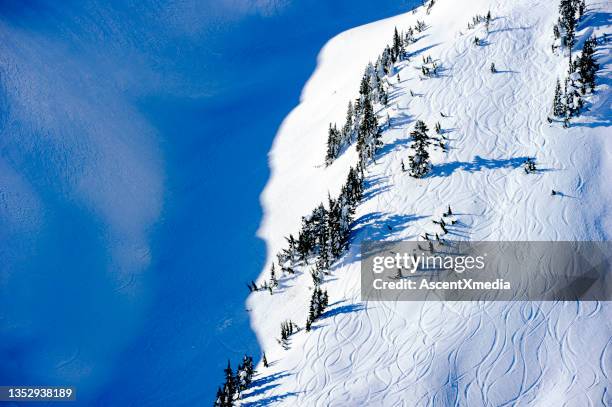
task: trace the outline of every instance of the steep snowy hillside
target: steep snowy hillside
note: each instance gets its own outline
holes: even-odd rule
[[[403,31],[424,20],[426,28],[407,49],[409,60],[399,61],[387,79],[390,85],[388,106],[376,105],[384,144],[366,170],[364,196],[356,212],[348,252],[334,264],[321,285],[329,294],[329,307],[307,333],[305,328],[290,336],[285,347],[279,342],[281,322],[291,320],[303,329],[313,289],[309,266],[284,276],[277,270],[279,286],[272,291],[253,292],[248,302],[253,324],[270,367],[260,365],[252,388],[243,395],[243,405],[260,405],[273,402],[304,406],[351,405],[512,405],[571,406],[612,405],[612,309],[607,302],[427,302],[360,302],[359,242],[363,240],[416,240],[425,233],[435,233],[433,220],[451,204],[459,222],[449,231],[453,239],[486,240],[610,240],[612,230],[610,174],[612,169],[612,141],[610,133],[610,43],[605,41],[612,5],[608,2],[587,2],[586,14],[578,21],[575,50],[579,51],[592,34],[600,38],[595,52],[600,66],[595,94],[585,97],[584,111],[565,128],[561,120],[552,119],[551,108],[557,80],[567,77],[568,49],[552,50],[553,28],[559,16],[558,1],[437,0],[429,12],[424,8],[348,31],[331,40],[320,53],[318,67],[303,91],[301,104],[287,117],[278,134],[270,156],[272,175],[262,197],[266,215],[260,231],[268,246],[268,265],[257,284],[270,279],[269,269],[278,252],[286,246],[285,236],[299,232],[301,219],[320,203],[337,195],[357,157],[354,144],[327,168],[324,163],[329,122],[343,125],[347,101],[355,99],[366,63],[375,61],[392,36],[395,27]],[[402,160],[407,164],[415,121],[423,120],[432,130],[438,121],[447,147],[432,149],[433,173],[418,180],[401,171]],[[428,56],[437,67],[437,75],[426,77],[421,69]],[[527,158],[535,159],[540,171],[527,175],[522,166]],[[474,17],[491,12],[489,30],[482,22],[468,28]]]

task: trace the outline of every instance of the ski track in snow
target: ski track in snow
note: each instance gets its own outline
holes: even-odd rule
[[[357,212],[354,241],[348,253],[335,266],[324,284],[330,295],[330,307],[309,333],[301,331],[291,337],[291,349],[283,350],[276,342],[280,322],[289,318],[303,326],[312,285],[308,271],[281,283],[285,288],[274,294],[256,293],[249,298],[253,325],[272,366],[258,369],[265,384],[244,394],[242,405],[357,406],[368,405],[403,406],[582,406],[611,405],[612,338],[612,310],[607,302],[425,302],[360,302],[359,240],[368,239],[414,239],[425,232],[435,232],[431,219],[451,204],[459,222],[450,231],[452,239],[491,240],[609,240],[611,195],[607,177],[612,147],[608,123],[589,125],[589,111],[568,130],[547,123],[556,77],[564,78],[568,58],[551,54],[552,26],[557,17],[557,2],[519,0],[511,2],[476,0],[459,4],[448,0],[438,0],[428,16],[423,9],[347,31],[329,42],[320,55],[319,66],[304,90],[302,102],[284,121],[271,153],[273,175],[262,198],[267,214],[259,234],[268,242],[269,261],[284,244],[284,236],[297,231],[299,220],[330,192],[337,191],[356,156],[352,147],[327,170],[321,165],[328,122],[342,123],[347,102],[355,96],[366,61],[375,59],[390,40],[394,25],[403,30],[421,18],[429,27],[407,51],[417,53],[397,66],[402,82],[393,76],[388,110],[393,125],[383,135],[385,146],[367,173],[369,189]],[[434,174],[418,181],[401,172],[400,160],[407,162],[410,131],[415,120],[423,119],[431,130],[438,120],[449,140],[449,152],[433,152]],[[442,68],[441,77],[419,80],[420,59],[430,54]],[[465,27],[475,14],[485,14],[489,9],[494,17],[488,35],[482,25],[470,30]],[[609,78],[609,46],[600,48],[600,74]],[[590,14],[610,15],[610,3],[587,2]],[[528,157],[536,157],[540,173],[525,175],[521,163]],[[609,90],[605,84],[599,87],[600,108],[610,108]],[[486,41],[481,47],[473,44],[475,35]],[[595,33],[609,32],[609,26],[600,25]],[[551,188],[562,192],[564,196],[550,196]],[[488,68],[494,61],[499,72],[494,74]],[[268,278],[267,268],[260,281]]]

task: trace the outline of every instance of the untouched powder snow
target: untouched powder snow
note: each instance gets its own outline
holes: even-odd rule
[[[548,124],[556,79],[565,77],[568,56],[552,54],[552,28],[558,16],[558,1],[515,0],[511,2],[480,0],[461,1],[438,0],[428,15],[424,8],[344,32],[330,41],[321,52],[318,67],[303,91],[301,104],[285,119],[270,153],[272,176],[262,196],[265,214],[260,234],[267,242],[268,264],[259,281],[269,279],[269,266],[285,243],[284,237],[299,230],[300,220],[330,193],[336,195],[357,155],[353,146],[326,169],[323,163],[329,122],[343,123],[347,101],[355,99],[365,64],[376,59],[392,36],[395,25],[401,31],[423,19],[428,27],[408,49],[412,60],[400,62],[392,78],[388,108],[378,112],[381,124],[389,113],[392,126],[383,133],[384,146],[366,171],[365,196],[355,215],[351,248],[332,268],[323,285],[330,295],[330,307],[309,333],[302,330],[291,336],[289,350],[278,344],[281,322],[290,319],[304,327],[313,285],[308,270],[280,278],[280,287],[272,294],[257,291],[248,300],[252,323],[271,367],[264,368],[260,362],[253,387],[244,396],[242,405],[260,405],[273,402],[299,406],[422,405],[507,405],[574,406],[611,405],[612,343],[612,309],[607,302],[360,302],[359,242],[363,240],[414,240],[426,232],[433,232],[431,217],[439,215],[451,204],[459,222],[451,232],[454,239],[487,240],[609,240],[612,229],[611,202],[612,141],[610,136],[610,44],[598,46],[598,87],[585,112],[566,130],[558,123]],[[431,130],[438,120],[449,139],[449,151],[433,153],[433,174],[419,181],[401,172],[400,161],[408,162],[409,134],[416,120],[424,120]],[[587,2],[588,11],[578,28],[578,48],[587,35],[609,33],[610,2]],[[429,55],[441,65],[440,77],[420,80],[421,60]],[[489,34],[482,25],[468,31],[466,23],[490,10],[493,17]],[[541,172],[527,176],[521,167],[526,157],[535,157]],[[484,39],[482,46],[474,46],[474,36]],[[488,69],[493,61],[499,71],[494,74]],[[552,197],[552,189],[563,193]]]

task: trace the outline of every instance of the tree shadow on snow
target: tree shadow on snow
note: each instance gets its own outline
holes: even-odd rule
[[[249,402],[249,399],[260,395],[279,386],[276,382],[290,375],[290,374],[283,371],[258,378],[253,381],[248,391],[243,396],[241,399],[241,405],[244,406],[254,407],[261,406],[266,406],[290,397],[298,395],[294,392],[267,397],[262,399]]]
[[[382,158],[395,150],[399,147],[403,146],[408,149],[411,138],[409,137],[404,138],[396,138],[393,142],[385,144],[378,152],[376,158],[378,159]]]
[[[389,214],[378,212],[374,212],[362,216],[354,221],[353,226],[352,239],[361,234],[365,235],[363,237],[369,240],[381,240],[392,236],[407,227],[408,224],[419,219],[423,218],[423,216],[396,214],[389,215]]]
[[[587,12],[584,18],[580,20],[579,25],[579,30],[586,26],[593,28],[597,28],[606,27],[612,24],[612,14],[605,12],[592,12],[594,13]]]
[[[437,43],[419,49],[412,52],[408,53],[408,56],[409,60],[420,55],[421,54],[434,48],[441,44],[442,43]]]
[[[362,203],[367,201],[388,190],[389,190],[389,186],[383,183],[387,177],[369,177],[364,180],[364,192],[362,198]]]
[[[518,71],[510,70],[496,70],[495,74],[504,74],[508,73],[512,74],[516,74],[520,73]]]
[[[476,172],[488,169],[518,168],[526,161],[528,157],[519,157],[507,159],[486,159],[476,155],[471,162],[464,162],[458,161],[436,165],[434,165],[432,172],[430,175],[431,177],[444,176],[448,176],[457,170],[462,170],[468,172]]]
[[[533,26],[529,26],[527,27],[510,27],[502,28],[494,30],[489,31],[489,34],[493,34],[498,33],[516,31],[524,31],[528,30],[533,29]]]
[[[337,315],[353,313],[361,311],[365,309],[364,304],[348,304],[344,305],[340,305],[326,311],[322,314],[320,318],[323,319],[329,318]]]

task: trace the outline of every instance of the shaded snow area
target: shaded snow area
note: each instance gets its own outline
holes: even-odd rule
[[[612,230],[610,174],[612,170],[612,135],[610,131],[610,42],[596,45],[599,68],[595,93],[585,97],[585,110],[565,128],[560,120],[549,122],[556,81],[567,77],[568,49],[552,52],[553,27],[559,16],[557,1],[437,0],[429,13],[424,8],[347,31],[332,39],[321,51],[317,68],[303,90],[301,102],[284,121],[270,153],[272,176],[261,198],[266,212],[259,233],[267,242],[268,264],[257,283],[269,280],[269,270],[277,252],[286,246],[285,236],[299,232],[301,218],[331,194],[336,197],[357,157],[354,144],[327,168],[324,163],[329,122],[343,125],[347,101],[356,99],[365,64],[374,61],[391,40],[395,26],[402,31],[422,20],[427,28],[414,36],[418,40],[407,48],[411,60],[397,63],[390,82],[388,107],[376,106],[384,144],[366,170],[364,197],[356,211],[349,250],[332,267],[321,286],[329,293],[329,307],[308,332],[301,329],[290,337],[285,348],[279,343],[281,322],[291,319],[303,329],[314,285],[308,267],[280,277],[272,296],[266,291],[253,293],[248,301],[254,327],[270,366],[259,364],[253,387],[243,395],[242,405],[282,404],[303,406],[424,405],[501,406],[505,405],[572,406],[612,405],[612,307],[606,302],[360,302],[359,242],[363,240],[415,240],[425,233],[436,233],[434,220],[451,204],[458,222],[449,230],[449,238],[463,240],[609,240]],[[408,163],[412,131],[417,120],[423,120],[431,130],[438,121],[447,140],[447,151],[432,149],[433,173],[418,180],[401,171],[401,161]],[[588,36],[610,34],[610,2],[587,0],[587,12],[578,24],[575,49],[579,51]],[[425,78],[420,68],[427,55],[438,65],[438,76]],[[484,15],[490,10],[492,17],[488,33],[482,23],[468,29],[475,15]],[[538,172],[527,175],[522,166],[528,157],[536,160]]]

